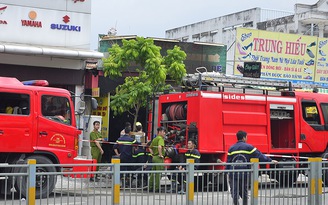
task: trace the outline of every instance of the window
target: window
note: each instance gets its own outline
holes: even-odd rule
[[[29,115],[30,113],[30,97],[28,94],[16,93],[0,92],[0,100],[1,98],[0,105],[0,113],[3,114],[22,115]]]
[[[53,96],[49,95],[43,95],[41,100],[42,104],[42,115],[47,118],[51,120],[66,124],[71,124],[71,119],[70,104],[68,99],[64,97]]]
[[[321,104],[322,114],[323,112],[324,121],[325,123],[323,124],[328,124],[328,104]]]
[[[303,119],[309,124],[321,124],[320,119],[320,118],[317,106],[315,102],[313,101],[306,101],[302,102]]]

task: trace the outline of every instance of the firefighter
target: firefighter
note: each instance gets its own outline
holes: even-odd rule
[[[131,123],[129,122],[125,122],[125,126],[123,130],[120,132],[120,136],[126,135],[125,134],[125,128],[130,127],[131,130],[132,128],[131,127]]]
[[[199,166],[197,163],[200,163],[201,154],[199,152],[196,148],[196,144],[194,140],[190,139],[188,142],[187,147],[188,145],[188,151],[184,154],[184,158],[183,162],[186,162],[187,159],[194,159],[194,163],[196,163],[196,165],[194,167],[195,170],[198,170]],[[186,183],[185,178],[182,174],[178,174],[176,178],[180,185],[180,190],[177,192],[180,194],[185,194]],[[175,192],[175,187],[176,189],[177,185],[173,183],[172,186],[172,192]],[[183,166],[178,166],[178,169],[181,170],[185,170],[185,167]]]
[[[269,158],[264,155],[252,145],[246,143],[247,139],[247,133],[241,130],[236,133],[238,142],[229,148],[228,153],[227,163],[237,163],[232,165],[227,165],[226,170],[243,169],[250,169],[249,165],[245,165],[245,163],[250,162],[250,158],[258,158],[262,162],[271,162],[278,163],[277,161]],[[249,174],[246,172],[234,172],[229,174],[229,181],[231,190],[230,190],[234,205],[238,205],[239,195],[243,201],[243,205],[247,205],[248,193],[248,180]]]
[[[155,163],[164,163],[164,148],[165,144],[164,140],[165,134],[166,132],[164,127],[158,127],[157,130],[157,137],[152,140],[150,147],[150,151],[153,157],[152,158],[152,162]],[[149,183],[149,189],[150,191],[159,192],[160,186],[160,175],[162,174],[158,173],[154,174],[155,173],[151,173]],[[155,171],[164,170],[164,166],[162,165],[154,165],[151,169]],[[155,179],[155,183],[154,181]],[[155,184],[155,188],[154,186]]]
[[[135,146],[133,150],[133,154],[134,162],[142,164],[143,165],[137,165],[136,167],[136,171],[150,171],[152,168],[152,166],[148,164],[151,163],[152,159],[152,157],[150,153],[148,152],[147,151],[145,143],[143,146],[140,142],[137,142],[137,145],[139,146]],[[148,173],[143,173],[145,174],[137,174],[136,173],[135,178],[137,181],[138,187],[141,185],[147,186],[148,184]]]
[[[119,157],[121,163],[134,163],[134,158],[133,160],[132,154],[133,146],[135,145],[136,141],[130,135],[131,131],[131,127],[127,126],[126,128],[125,126],[125,133],[123,136],[119,137],[114,146],[114,151],[117,157]],[[130,180],[130,178],[123,175],[121,175],[122,183],[126,188],[131,187]],[[120,165],[121,171],[132,171],[134,167],[130,166],[124,166]]]
[[[200,160],[201,156],[199,152],[196,148],[196,144],[194,140],[189,140],[187,146],[188,146],[188,150],[185,154],[185,158],[188,159],[194,159],[194,163],[200,163]],[[196,170],[198,170],[198,165],[195,165],[194,168]]]
[[[114,151],[117,157],[119,157],[121,163],[133,163],[134,161],[132,154],[133,145],[137,143],[136,142],[131,136],[130,138],[131,127],[127,126],[126,128],[125,126],[125,134],[119,138],[114,146]],[[122,169],[120,170],[125,171],[132,170],[131,166],[121,166]]]
[[[90,133],[90,137],[91,143],[90,141],[92,159],[96,159],[97,163],[101,163],[101,159],[104,152],[99,142],[103,140],[102,137],[101,133],[99,131],[100,126],[100,122],[98,121],[94,121],[93,124],[94,128],[92,132]],[[99,171],[99,166],[97,166],[96,171]],[[94,180],[92,177],[90,180]],[[96,180],[97,181],[98,181],[97,177]]]

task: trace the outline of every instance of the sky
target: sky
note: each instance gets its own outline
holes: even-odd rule
[[[319,0],[201,0],[128,0],[92,0],[91,15],[91,50],[97,49],[98,39],[98,34],[106,34],[110,28],[116,28],[118,35],[136,35],[146,37],[150,37],[165,38],[165,31],[171,29],[210,19],[245,10],[252,8],[259,7],[265,9],[293,12],[295,3],[309,4],[310,5],[315,4]]]

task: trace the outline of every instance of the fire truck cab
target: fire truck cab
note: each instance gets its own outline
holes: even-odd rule
[[[76,128],[75,112],[72,99],[68,90],[48,87],[42,87],[48,84],[46,81],[28,81],[23,83],[15,78],[0,77],[0,154],[0,163],[15,164],[26,164],[29,159],[35,159],[37,164],[90,164],[90,167],[85,167],[85,171],[93,167],[93,160],[83,159],[77,159],[78,143],[78,137],[81,131]],[[47,179],[37,179],[36,197],[39,198],[48,196],[54,188],[56,183],[56,175],[49,175]],[[16,190],[21,192],[24,197],[27,193],[26,181],[27,177],[24,176],[22,180],[15,179],[15,186]],[[51,166],[37,166],[37,172],[50,172],[63,171],[59,167]],[[6,168],[0,171],[7,173],[17,173],[26,171],[25,167],[16,167],[14,168]],[[74,171],[72,167],[64,167],[68,170]],[[4,187],[2,182],[2,192]]]

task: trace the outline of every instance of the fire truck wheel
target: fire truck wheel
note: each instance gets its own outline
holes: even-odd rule
[[[57,180],[56,175],[48,175],[47,172],[56,172],[56,168],[53,166],[39,166],[41,164],[53,164],[51,160],[46,157],[38,155],[33,155],[35,156],[30,156],[25,159],[25,164],[30,159],[35,159],[38,166],[36,167],[36,173],[40,174],[41,173],[46,173],[43,175],[37,175],[36,177],[36,181],[35,192],[36,198],[45,198],[49,196],[52,192],[55,187],[56,183]],[[24,196],[25,196],[25,198],[28,193],[28,189],[27,185],[28,181],[28,177],[27,176],[23,176],[16,179],[15,184],[15,189],[19,192]],[[19,167],[14,170],[14,172],[19,173],[26,173],[28,168],[24,167]]]
[[[326,187],[327,185],[328,187],[328,171],[327,169],[323,169],[323,176],[322,174],[323,181]],[[322,155],[323,160],[326,159],[328,159],[328,148]],[[322,166],[323,167],[327,168],[328,166],[328,164],[327,163],[323,163]]]
[[[277,180],[277,181],[281,187],[290,187],[294,186],[296,181],[299,174],[299,171],[295,170],[290,170],[294,168],[295,168],[295,164],[284,164],[282,165],[277,165],[277,169],[278,168],[284,169],[282,171],[278,171],[274,170],[275,171],[270,171],[270,178],[273,179]]]

